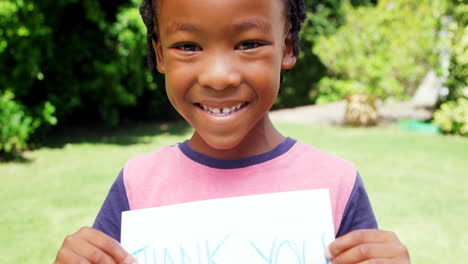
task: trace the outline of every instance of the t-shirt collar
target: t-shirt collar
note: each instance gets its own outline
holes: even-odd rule
[[[241,159],[235,160],[227,160],[219,159],[207,156],[201,153],[196,151],[190,147],[187,140],[182,143],[178,144],[179,148],[187,157],[196,162],[212,168],[223,169],[236,169],[251,166],[265,162],[273,159],[287,152],[297,141],[287,136],[280,144],[270,151],[265,153]]]

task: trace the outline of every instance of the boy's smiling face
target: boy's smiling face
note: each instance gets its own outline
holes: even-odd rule
[[[160,0],[157,5],[158,23],[158,41],[155,46],[158,71],[165,74],[167,94],[174,107],[190,124],[195,130],[195,134],[190,143],[197,146],[205,145],[214,149],[233,149],[248,137],[250,142],[256,142],[253,137],[264,137],[274,132],[268,117],[266,116],[278,93],[281,69],[290,69],[294,64],[296,59],[292,51],[292,41],[287,32],[284,0]]]

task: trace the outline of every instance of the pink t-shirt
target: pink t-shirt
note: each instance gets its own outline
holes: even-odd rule
[[[212,199],[280,192],[317,189],[329,189],[335,232],[338,236],[353,230],[363,228],[376,228],[377,226],[368,198],[356,169],[351,163],[287,137],[283,142],[270,152],[239,160],[220,160],[203,155],[190,148],[187,141],[173,146],[166,146],[154,152],[134,157],[128,161],[110,191],[93,226],[120,240],[120,215],[123,211]]]

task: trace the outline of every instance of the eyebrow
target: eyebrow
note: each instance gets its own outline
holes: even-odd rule
[[[239,32],[246,31],[254,29],[258,29],[264,32],[270,32],[271,28],[272,28],[271,24],[261,19],[248,19],[250,20],[243,21],[239,23],[234,24],[232,27],[234,31]],[[199,27],[193,24],[185,23],[173,23],[167,28],[166,32],[167,34],[174,33],[178,31],[193,32],[198,32],[203,31]]]
[[[202,30],[196,26],[192,24],[182,23],[174,23],[169,26],[168,27],[166,31],[167,34],[173,33],[179,31],[194,32],[198,32]]]
[[[235,31],[247,31],[253,29],[258,29],[264,32],[270,32],[271,28],[271,24],[261,19],[250,19],[237,24],[234,24],[233,27]]]

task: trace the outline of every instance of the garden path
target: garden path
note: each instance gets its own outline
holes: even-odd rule
[[[407,101],[397,101],[389,99],[384,102],[378,101],[377,105],[379,112],[381,125],[386,125],[402,119],[413,119],[425,121],[431,119],[433,111],[442,87],[439,80],[434,73],[429,72],[424,79],[412,98]],[[272,120],[276,122],[316,124],[339,125],[344,124],[344,117],[346,106],[346,100],[323,105],[316,105],[304,106],[286,109],[271,111],[270,116]]]
[[[274,122],[297,123],[335,125],[344,125],[344,115],[346,107],[346,100],[336,102],[323,105],[316,105],[304,106],[286,109],[271,111],[270,116]],[[385,125],[403,119],[429,120],[432,116],[432,110],[427,108],[419,107],[415,106],[412,101],[397,102],[393,101],[388,101],[384,103],[380,102],[379,101],[378,106],[380,117],[380,124]]]

